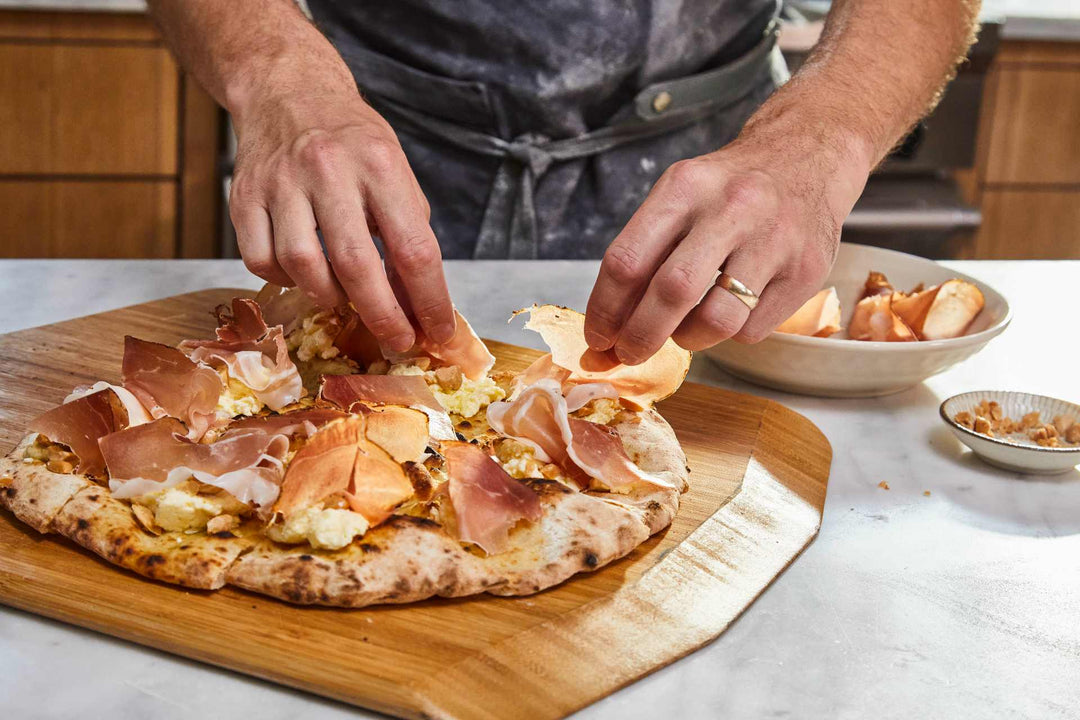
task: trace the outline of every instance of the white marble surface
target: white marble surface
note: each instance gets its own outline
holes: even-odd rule
[[[579,718],[706,718],[1080,718],[1080,471],[1042,480],[993,470],[977,461],[939,423],[936,406],[948,394],[984,388],[1013,388],[1080,400],[1080,337],[1075,318],[1080,262],[957,262],[954,266],[999,288],[1015,306],[1014,325],[980,355],[912,390],[885,399],[823,400],[770,392],[738,382],[699,359],[693,370],[694,379],[774,398],[805,414],[822,428],[835,450],[821,535],[734,625],[713,644],[580,712]],[[5,608],[0,609],[0,718],[110,717],[115,720],[253,717],[269,720],[369,717],[351,708]],[[8,331],[204,287],[259,285],[236,261],[0,261],[0,331]],[[535,346],[535,338],[504,322],[509,311],[536,300],[583,307],[596,269],[596,263],[449,263],[448,272],[456,301],[483,335]]]

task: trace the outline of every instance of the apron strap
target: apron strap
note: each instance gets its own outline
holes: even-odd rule
[[[745,55],[721,67],[692,76],[651,85],[639,92],[634,101],[636,117],[570,138],[553,140],[545,136],[531,133],[508,140],[418,111],[393,98],[374,92],[380,110],[400,126],[481,155],[502,159],[492,186],[473,257],[477,259],[534,259],[538,257],[539,237],[534,199],[536,183],[554,163],[596,155],[627,144],[675,131],[709,117],[752,91],[763,69],[771,67],[771,54],[776,43],[777,26],[775,21],[768,26],[761,41]]]

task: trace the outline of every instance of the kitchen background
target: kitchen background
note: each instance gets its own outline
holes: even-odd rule
[[[226,115],[193,80],[179,70],[138,0],[0,0],[0,257],[159,258],[237,257],[237,252],[225,210],[234,144]],[[979,39],[936,111],[919,125],[875,175],[844,227],[844,240],[896,248],[934,258],[1080,258],[1080,0],[986,0]],[[797,2],[786,8],[782,47],[794,69],[816,40],[827,2]]]

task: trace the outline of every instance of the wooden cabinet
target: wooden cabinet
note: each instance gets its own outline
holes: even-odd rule
[[[182,74],[147,17],[138,14],[4,12],[0,12],[0,257],[212,257],[216,255],[221,195],[217,170],[221,111],[196,83]]]
[[[1003,45],[989,77],[978,138],[978,155],[974,176],[964,179],[972,199],[982,207],[983,221],[970,253],[972,257],[1000,259],[1042,258],[1080,258],[1080,43],[1006,41]]]

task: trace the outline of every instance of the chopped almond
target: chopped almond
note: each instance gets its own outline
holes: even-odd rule
[[[1058,415],[1053,418],[1052,423],[1061,435],[1065,435],[1068,431],[1076,422],[1074,418],[1070,415]]]
[[[1066,441],[1072,444],[1080,444],[1080,423],[1075,423],[1066,430],[1064,436]]]
[[[1025,430],[1037,427],[1041,424],[1040,412],[1036,411],[1024,415],[1021,420],[1021,428]]]
[[[72,472],[75,466],[70,462],[62,460],[51,460],[45,464],[48,470],[54,473],[63,474],[67,474]]]
[[[239,517],[229,514],[222,514],[210,519],[205,527],[208,534],[231,533],[239,527]]]
[[[890,488],[888,482],[883,480],[878,483],[878,487],[885,490],[889,490]]]
[[[463,374],[459,366],[452,366],[439,368],[434,371],[435,378],[440,388],[445,392],[453,392],[461,388],[463,378]]]
[[[970,412],[966,411],[961,411],[954,416],[954,421],[958,424],[969,429],[974,429],[974,418]]]
[[[985,417],[979,416],[975,418],[974,428],[975,432],[985,435],[989,437],[994,437],[992,429],[988,420]]]
[[[134,516],[139,524],[147,531],[155,535],[159,535],[164,531],[161,527],[157,525],[154,514],[149,508],[137,503],[132,503],[131,508]]]

